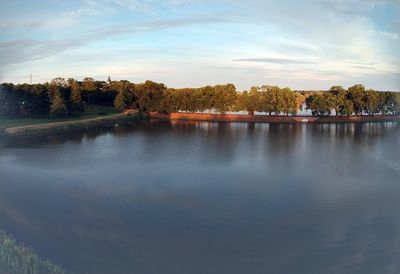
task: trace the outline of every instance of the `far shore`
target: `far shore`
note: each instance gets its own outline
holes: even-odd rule
[[[101,117],[47,123],[5,128],[3,133],[0,133],[0,137],[33,136],[47,134],[57,133],[74,130],[79,130],[92,128],[100,126],[108,126],[121,123],[128,123],[137,121],[143,118],[149,118],[155,120],[167,120],[198,121],[221,122],[238,122],[261,123],[302,124],[313,123],[349,123],[372,122],[400,122],[400,115],[342,116],[328,116],[324,117],[314,116],[289,116],[257,115],[235,114],[215,114],[193,113],[177,113],[165,114],[156,112],[152,112],[147,114],[136,112],[129,113],[125,112]]]
[[[149,114],[150,119],[167,120],[183,120],[204,121],[227,122],[245,122],[268,123],[343,123],[366,122],[384,122],[389,121],[400,122],[400,115],[387,115],[341,116],[290,116],[256,115],[228,114],[215,114],[193,113],[176,113],[166,114],[155,112]]]

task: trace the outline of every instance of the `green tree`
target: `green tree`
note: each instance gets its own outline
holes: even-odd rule
[[[381,103],[380,105],[380,96],[378,92],[374,90],[370,89],[365,92],[365,99],[364,97],[365,103],[364,102],[365,108],[365,110],[369,115],[373,115],[381,111],[380,110]]]
[[[354,111],[354,109],[353,102],[347,99],[346,98],[343,104],[343,106],[340,113],[341,113],[341,115],[349,116],[353,115]]]
[[[94,79],[90,77],[87,77],[83,79],[82,85],[82,89],[85,94],[87,104],[91,104],[95,103],[94,98],[96,95],[97,91],[97,87]]]
[[[280,95],[281,90],[279,87],[275,86],[269,86],[263,85],[265,86],[257,87],[256,87],[252,89],[257,89],[260,94],[261,100],[260,98],[260,102],[259,111],[268,113],[271,115],[273,111],[277,116],[282,110],[283,99]]]
[[[114,106],[120,110],[122,111],[128,107],[132,107],[133,92],[134,86],[127,81],[126,80],[124,81],[113,82],[112,84],[112,88],[117,92],[117,95],[114,102]]]
[[[309,96],[306,101],[307,106],[308,107],[306,108],[311,110],[313,115],[322,116],[329,116],[334,108],[335,106],[335,99],[334,95],[328,92],[319,92]]]
[[[365,88],[363,85],[357,84],[359,85],[356,85],[349,87],[347,92],[348,96],[348,100],[349,99],[352,101],[354,109],[356,115],[362,115],[362,113],[365,108]]]
[[[259,110],[261,101],[260,93],[258,92],[257,88],[253,87],[249,92],[245,90],[242,94],[238,95],[237,101],[236,105],[235,110],[239,111],[242,110],[248,111],[249,116],[250,115],[254,115],[255,111]]]
[[[335,96],[337,96],[341,93],[345,92],[345,89],[341,86],[332,86],[329,90],[328,92]]]
[[[68,83],[71,89],[71,96],[72,110],[78,112],[82,112],[84,109],[83,101],[82,100],[81,88],[79,84],[76,80],[72,79],[72,80],[69,79]]]
[[[57,78],[52,79],[50,83],[51,85],[55,85],[61,87],[66,87],[67,83],[64,78],[60,77],[55,77]]]
[[[67,109],[61,93],[58,88],[59,87],[55,87],[54,90],[53,96],[51,102],[51,108],[50,110],[51,114],[55,115],[56,116],[62,116],[67,114]]]
[[[166,91],[165,89],[164,95],[160,103],[159,110],[159,112],[163,113],[168,114],[179,111],[177,96],[177,91],[174,89],[167,89]]]
[[[344,110],[347,97],[346,96],[346,90],[341,86],[333,86],[328,90],[329,94],[331,94],[334,99],[334,104],[333,109],[335,110],[336,116],[343,115],[344,115]]]
[[[0,86],[0,115],[3,116],[7,116],[18,115],[20,112],[20,108],[21,102],[19,98],[18,97],[18,93],[14,85],[12,84],[7,84],[5,83]]]
[[[395,93],[395,99],[394,114],[399,115],[400,113],[400,93]]]
[[[144,83],[136,85],[134,91],[135,89],[135,95],[137,99],[136,102],[140,110],[145,112],[158,111],[164,93],[166,89],[165,85],[161,83],[157,83],[149,80]]]
[[[224,114],[228,111],[232,111],[237,98],[237,94],[235,86],[232,84],[227,84],[225,85],[218,85],[214,86],[215,95],[214,98],[214,103],[213,101],[216,110],[220,113]]]
[[[121,111],[125,110],[129,105],[129,97],[128,97],[126,92],[122,91],[117,94],[117,95],[114,102],[114,106]]]
[[[390,92],[386,92],[381,94],[381,108],[383,113],[386,114],[393,114],[391,115],[399,114],[400,110],[400,97],[399,93]]]
[[[280,90],[280,94],[282,98],[282,108],[281,110],[284,114],[289,115],[291,112],[292,114],[297,112],[296,96],[295,93],[289,88],[282,88],[284,89]]]
[[[200,95],[198,105],[199,103],[199,110],[202,111],[208,110],[210,113],[212,109],[216,109],[215,108],[213,97],[216,95],[212,86],[206,86],[198,89],[200,90],[198,91]]]
[[[298,92],[295,92],[295,110],[292,112],[296,114],[303,109],[303,106],[305,102],[305,96],[302,94]]]
[[[323,95],[323,99],[325,103],[326,113],[327,115],[331,115],[332,111],[333,110],[337,108],[337,98],[332,94],[328,92],[324,92]]]

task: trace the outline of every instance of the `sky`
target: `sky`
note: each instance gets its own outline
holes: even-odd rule
[[[334,85],[349,86],[355,84],[363,84],[370,89],[400,91],[400,0],[241,0],[69,0],[0,0],[0,82],[24,83],[30,81],[30,72],[34,83],[45,82],[57,77],[82,79],[86,76],[105,81],[109,75],[112,80],[128,80],[134,82],[152,80],[163,83],[170,87],[192,87],[228,83],[234,83],[239,90],[246,90],[252,86],[265,84],[304,90],[327,89]]]

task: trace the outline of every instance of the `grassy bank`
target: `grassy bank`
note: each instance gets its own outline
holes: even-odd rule
[[[60,267],[54,264],[49,261],[41,259],[33,250],[23,245],[17,244],[15,240],[10,236],[0,229],[0,273],[5,274],[64,274],[71,273],[64,270]]]
[[[100,117],[105,117],[119,113],[118,109],[111,107],[106,107],[89,105],[85,107],[85,111],[79,114],[74,115],[66,117],[59,117],[61,118],[45,116],[39,117],[22,117],[16,118],[0,117],[0,128],[8,128],[25,126],[30,125],[37,125],[51,123],[70,121],[76,121],[93,118]]]
[[[140,113],[135,113],[129,115],[122,113],[112,115],[90,118],[75,120],[64,121],[42,124],[31,125],[25,126],[8,128],[3,132],[1,136],[6,139],[11,137],[26,136],[41,136],[51,134],[56,134],[66,132],[68,131],[85,130],[92,128],[108,126],[112,126],[122,124],[126,124],[137,121],[141,119],[146,116]]]

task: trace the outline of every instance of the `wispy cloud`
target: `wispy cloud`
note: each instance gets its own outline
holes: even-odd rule
[[[80,47],[95,41],[104,40],[117,37],[121,35],[131,34],[145,32],[150,32],[171,29],[199,24],[209,24],[225,22],[230,19],[218,17],[198,17],[196,18],[183,18],[167,20],[161,20],[130,24],[118,25],[111,26],[104,28],[98,28],[82,32],[70,37],[64,39],[44,40],[36,40],[22,39],[0,42],[0,56],[3,56],[0,60],[0,66],[5,66],[13,64],[46,58],[60,54],[67,50]]]
[[[114,36],[126,33],[148,32],[168,29],[172,29],[182,27],[196,25],[201,25],[214,24],[232,22],[235,20],[232,18],[227,17],[209,16],[202,16],[200,17],[180,18],[164,20],[147,21],[145,22],[111,26],[99,29],[92,30],[79,34],[83,39],[92,38],[96,39],[110,35]]]
[[[133,11],[139,11],[141,12],[149,10],[149,6],[145,1],[141,1],[113,0],[85,0],[76,8],[63,13],[64,16],[76,17],[79,16],[91,16],[108,15],[116,13],[119,9],[127,9]]]
[[[34,21],[32,22],[0,22],[0,31],[5,32],[22,30],[23,31],[32,31],[40,27],[43,23],[43,22],[38,21]]]
[[[158,9],[152,7],[157,6],[156,1],[136,0],[85,0],[80,3],[77,9],[73,9],[62,14],[65,16],[69,16],[73,17],[82,16],[90,16],[109,15],[114,14],[121,10],[128,10],[133,12],[146,13],[153,13]],[[166,0],[165,3],[170,4],[176,6],[188,3],[190,0]]]
[[[244,58],[240,59],[235,59],[232,61],[239,62],[251,62],[262,63],[266,63],[283,64],[281,65],[290,64],[315,64],[319,63],[318,61],[306,60],[291,59],[279,58]]]
[[[371,70],[375,69],[374,68],[373,66],[366,66],[356,65],[351,67],[357,68]]]

